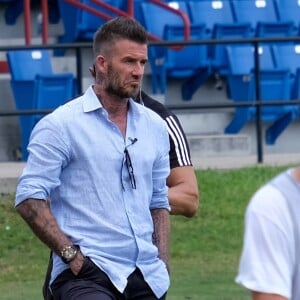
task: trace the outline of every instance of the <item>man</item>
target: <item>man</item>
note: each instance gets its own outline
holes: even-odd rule
[[[236,279],[237,283],[242,285],[251,291],[253,300],[296,300],[300,299],[300,262],[299,257],[300,235],[300,167],[290,169],[280,174],[257,191],[249,203],[246,214],[246,223],[244,241],[244,245],[239,268],[239,273]]]
[[[197,179],[193,167],[189,147],[186,136],[176,115],[169,110],[162,104],[152,98],[143,91],[141,90],[135,99],[138,102],[154,111],[163,118],[166,122],[169,134],[170,148],[169,154],[170,158],[170,173],[167,179],[169,204],[171,208],[170,214],[175,215],[181,215],[187,217],[192,217],[197,213],[199,202],[199,195]],[[50,259],[43,288],[44,299],[53,299],[48,288],[52,266],[52,259],[50,256]],[[96,74],[95,65],[89,69],[89,70],[93,78],[96,79]]]
[[[169,153],[168,133],[165,123],[157,114],[133,101],[139,92],[145,64],[147,60],[147,34],[142,26],[131,18],[119,17],[104,24],[95,34],[93,44],[96,73],[95,83],[83,95],[61,107],[45,117],[34,128],[28,148],[29,154],[27,164],[19,181],[16,197],[16,209],[31,227],[35,233],[54,253],[50,284],[54,299],[125,299],[164,299],[169,286],[168,264],[169,206],[167,195],[166,179],[169,174]],[[46,199],[50,199],[50,209]]]

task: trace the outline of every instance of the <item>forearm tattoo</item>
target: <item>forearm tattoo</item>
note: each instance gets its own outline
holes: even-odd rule
[[[153,243],[157,246],[159,252],[159,256],[166,264],[168,268],[169,266],[169,243],[170,225],[169,212],[165,209],[156,209],[151,211],[152,216],[154,225],[153,239]]]
[[[46,244],[50,248],[56,252],[59,252],[63,247],[65,245],[70,243],[69,239],[65,235],[60,229],[54,217],[51,212],[50,208],[47,202],[43,200],[35,199],[29,199],[20,204],[16,208],[18,212],[27,223],[39,239]]]

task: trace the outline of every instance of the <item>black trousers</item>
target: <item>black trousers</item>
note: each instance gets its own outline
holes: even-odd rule
[[[82,268],[77,276],[74,275],[70,269],[63,271],[54,281],[51,286],[54,300],[156,300],[158,299],[144,279],[142,274],[138,268],[128,277],[128,283],[123,293],[121,294],[112,283],[107,275],[101,270],[87,257],[86,257]],[[164,296],[158,300],[164,300],[166,296],[165,294]]]

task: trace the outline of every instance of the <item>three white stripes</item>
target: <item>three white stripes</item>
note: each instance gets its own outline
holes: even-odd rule
[[[175,149],[178,159],[180,166],[190,165],[192,164],[188,153],[187,146],[186,142],[178,125],[172,116],[168,116],[165,120],[167,123],[168,131],[175,145]]]

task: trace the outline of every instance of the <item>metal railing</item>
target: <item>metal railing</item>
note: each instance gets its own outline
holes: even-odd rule
[[[211,109],[245,107],[253,106],[256,107],[256,120],[255,118],[256,128],[257,154],[257,162],[262,164],[263,160],[262,124],[262,106],[286,105],[288,103],[279,98],[278,101],[269,101],[265,102],[261,101],[260,79],[259,50],[259,45],[265,43],[300,42],[300,36],[292,36],[294,37],[251,38],[218,40],[214,39],[210,40],[168,41],[153,41],[149,42],[149,47],[162,46],[177,46],[202,45],[231,44],[252,44],[255,49],[254,53],[255,59],[255,70],[256,92],[257,97],[256,101],[249,101],[226,103],[222,102],[218,103],[203,103],[195,105],[166,105],[170,110],[201,109]],[[76,58],[76,71],[78,94],[82,93],[82,49],[93,47],[91,43],[73,43],[71,44],[36,45],[26,46],[4,46],[0,47],[0,52],[12,50],[33,49],[74,49]],[[32,109],[30,110],[0,110],[0,117],[27,115],[42,114],[48,114],[53,110],[38,110]],[[300,105],[300,99],[295,100],[289,100],[288,104]]]

